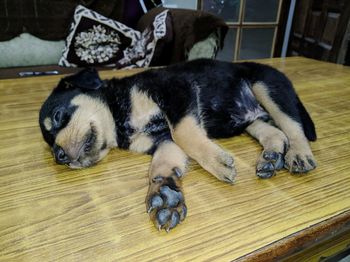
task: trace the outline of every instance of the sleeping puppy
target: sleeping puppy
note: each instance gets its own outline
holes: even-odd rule
[[[229,183],[233,183],[236,175],[235,166],[233,157],[214,142],[210,138],[224,138],[234,136],[246,131],[260,142],[263,147],[263,151],[257,161],[256,173],[259,178],[271,178],[279,169],[286,168],[292,173],[305,173],[315,168],[316,164],[308,142],[317,140],[314,125],[287,77],[280,72],[268,66],[254,63],[231,63],[202,59],[163,68],[150,70],[129,77],[102,81],[94,69],[86,69],[76,74],[63,78],[42,106],[39,119],[43,137],[52,149],[56,162],[72,168],[83,168],[93,165],[103,158],[111,148],[116,147],[153,155],[149,173],[149,189],[146,199],[147,211],[157,228],[169,231],[186,217],[187,210],[182,189],[181,180],[185,172],[188,158],[194,159],[206,170],[220,180]]]

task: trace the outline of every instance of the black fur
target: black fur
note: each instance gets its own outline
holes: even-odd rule
[[[298,97],[297,96],[298,101],[297,102],[297,108],[298,108],[305,135],[308,139],[310,141],[315,141],[317,140],[316,129],[315,131],[315,126],[310,116],[303,105]]]
[[[112,89],[107,89],[108,104],[112,105],[111,110],[120,117],[121,112],[129,113],[127,109],[130,104],[129,95],[129,89],[135,85],[150,96],[161,108],[165,114],[157,117],[165,122],[164,115],[165,115],[174,127],[185,115],[190,114],[197,116],[198,120],[203,122],[209,136],[216,138],[228,137],[242,133],[252,121],[245,121],[242,116],[249,110],[258,108],[260,104],[254,99],[248,99],[240,94],[245,83],[250,86],[257,82],[263,82],[268,86],[272,100],[279,106],[281,110],[304,127],[305,134],[312,142],[317,138],[314,125],[306,110],[301,110],[302,105],[290,82],[286,76],[270,66],[253,63],[229,63],[202,59],[186,63],[179,64],[162,69],[151,70],[126,78],[112,80],[109,85]],[[243,110],[235,105],[234,101],[241,101],[244,106]],[[263,114],[259,118],[266,120],[268,116]],[[198,103],[200,104],[201,112],[198,111]]]
[[[315,141],[317,138],[314,123],[301,102],[294,89],[292,84],[288,78],[277,70],[269,66],[255,63],[244,63],[249,69],[250,73],[250,77],[251,83],[255,83],[260,81],[267,85],[269,89],[270,96],[274,102],[278,105],[281,110],[293,119],[300,123],[303,127],[306,137],[311,141]]]
[[[230,63],[204,59],[175,65],[160,69],[150,70],[128,77],[120,79],[113,79],[102,82],[95,71],[89,69],[72,76],[63,79],[42,107],[40,114],[40,123],[45,140],[52,146],[56,132],[63,127],[65,122],[59,127],[49,132],[43,128],[43,121],[45,117],[53,114],[55,108],[60,107],[64,108],[64,114],[68,120],[75,109],[68,104],[72,98],[81,92],[94,97],[98,97],[108,105],[115,120],[118,146],[127,150],[130,144],[129,138],[135,131],[129,124],[131,108],[130,91],[135,85],[141,91],[149,95],[161,109],[162,113],[153,118],[143,131],[153,137],[154,145],[148,153],[153,153],[160,141],[171,139],[167,120],[175,127],[184,116],[190,114],[196,117],[203,125],[210,137],[217,138],[233,136],[241,133],[255,119],[245,119],[245,114],[250,111],[257,110],[256,118],[267,120],[269,116],[255,98],[244,94],[249,94],[251,86],[257,82],[263,82],[268,88],[270,97],[284,113],[301,124],[308,139],[314,141],[316,137],[315,127],[309,115],[301,103],[290,82],[286,76],[270,66],[253,63]],[[237,103],[241,103],[242,107],[238,107]]]
[[[54,140],[58,132],[66,126],[70,120],[71,115],[73,114],[77,107],[71,105],[71,100],[76,96],[82,93],[89,93],[90,96],[100,97],[99,92],[91,90],[97,90],[102,87],[102,81],[99,77],[95,69],[86,69],[74,75],[64,78],[60,81],[58,85],[53,91],[45,102],[42,107],[39,114],[39,122],[42,133],[45,140],[50,146],[54,146]],[[55,117],[55,113],[59,110],[61,113],[61,121],[57,125],[53,125],[53,128],[49,131],[46,130],[44,126],[44,118],[49,117],[53,120]],[[81,81],[84,85],[78,82]]]

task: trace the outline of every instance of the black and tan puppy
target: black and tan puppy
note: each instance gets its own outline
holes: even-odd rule
[[[91,166],[103,158],[111,148],[118,147],[134,151],[152,154],[153,158],[149,171],[149,189],[146,202],[148,212],[157,227],[170,230],[186,217],[186,207],[182,190],[181,179],[185,173],[188,157],[194,159],[206,170],[224,182],[233,183],[236,173],[233,157],[217,145],[209,138],[220,138],[233,136],[245,131],[257,139],[263,146],[263,151],[257,162],[256,174],[262,178],[268,178],[284,167],[293,173],[305,173],[317,167],[308,142],[316,140],[315,126],[294,90],[290,81],[280,72],[268,66],[254,63],[229,63],[210,60],[197,60],[160,69],[150,70],[125,78],[102,81],[95,70],[88,69],[62,79],[42,107],[40,114],[40,126],[45,140],[52,148],[56,162],[74,168],[81,168]]]

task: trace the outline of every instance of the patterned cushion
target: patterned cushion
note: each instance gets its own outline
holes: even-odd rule
[[[166,22],[168,9],[161,13],[155,18],[151,26],[145,29],[142,33],[113,20],[103,16],[83,6],[79,5],[75,10],[74,17],[69,34],[66,40],[66,45],[58,65],[70,67],[87,66],[107,66],[121,68],[148,67],[150,63],[156,47],[157,41],[166,36]]]

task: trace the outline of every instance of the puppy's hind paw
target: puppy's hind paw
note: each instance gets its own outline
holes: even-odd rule
[[[298,174],[305,173],[306,173],[316,168],[317,165],[312,154],[295,154],[292,152],[287,152],[286,156],[285,157],[285,163],[284,167],[289,170],[289,172]]]
[[[261,155],[258,161],[256,169],[256,175],[261,178],[266,179],[264,178],[269,178],[275,175],[277,170],[279,170],[283,168],[284,162],[283,155],[284,154],[273,151],[264,151]]]

